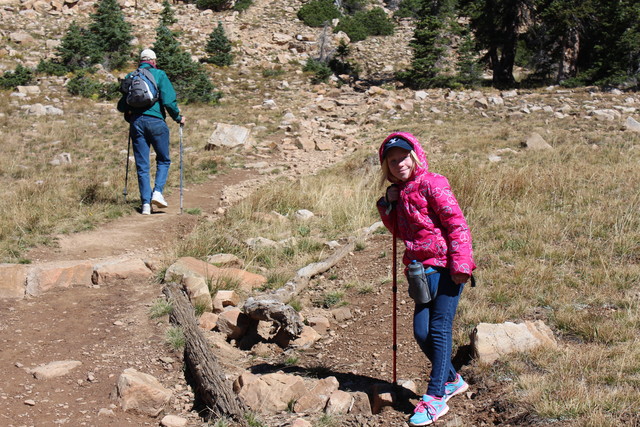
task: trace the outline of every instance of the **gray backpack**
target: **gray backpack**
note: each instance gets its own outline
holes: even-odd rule
[[[124,79],[121,84],[120,90],[126,97],[126,101],[128,105],[134,108],[148,108],[155,104],[158,100],[159,91],[154,77],[146,68],[138,68],[136,71],[132,72],[130,76]]]

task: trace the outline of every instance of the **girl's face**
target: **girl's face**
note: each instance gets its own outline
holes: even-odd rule
[[[398,180],[404,182],[408,180],[412,176],[414,168],[414,161],[410,154],[411,152],[401,148],[391,148],[386,156],[390,173]]]

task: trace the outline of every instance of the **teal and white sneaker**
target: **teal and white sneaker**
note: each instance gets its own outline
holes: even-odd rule
[[[448,412],[449,408],[446,402],[446,397],[439,398],[425,394],[420,402],[416,406],[414,412],[409,421],[409,426],[423,426],[432,424]]]
[[[445,393],[444,397],[447,402],[451,397],[460,394],[468,390],[469,386],[462,378],[458,373],[454,382],[445,382]]]

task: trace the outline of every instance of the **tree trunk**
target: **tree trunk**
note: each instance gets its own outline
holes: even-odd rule
[[[568,30],[562,41],[561,53],[562,55],[558,69],[557,83],[559,83],[569,78],[575,77],[577,74],[577,68],[578,56],[580,48],[580,36],[577,29],[573,28]]]
[[[232,418],[238,425],[246,427],[247,425],[244,415],[246,408],[232,390],[231,384],[226,380],[225,375],[196,321],[193,307],[182,291],[181,287],[175,283],[169,283],[162,289],[173,308],[170,318],[171,322],[181,328],[185,336],[185,342],[184,357],[186,365],[196,384],[196,394],[211,412],[212,417],[220,418],[224,416]]]

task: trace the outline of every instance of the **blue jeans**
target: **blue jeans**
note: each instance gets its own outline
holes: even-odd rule
[[[448,269],[438,268],[437,273],[427,276],[432,289],[437,288],[437,297],[427,304],[419,304],[415,306],[414,317],[414,336],[418,344],[431,363],[432,367],[427,393],[432,396],[440,397],[444,395],[445,389],[444,382],[455,381],[457,373],[451,362],[453,321],[464,285],[456,285],[452,280]]]
[[[141,115],[137,117],[134,117],[130,124],[130,134],[132,142],[137,172],[140,195],[142,204],[148,204],[151,202],[152,192],[157,191],[162,192],[166,182],[170,165],[169,134],[169,129],[166,123],[163,119],[145,115]],[[149,158],[151,145],[156,153],[156,173],[153,191],[150,184],[150,163]]]

